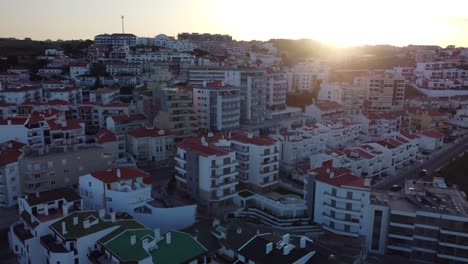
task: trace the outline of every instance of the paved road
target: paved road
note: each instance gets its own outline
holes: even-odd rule
[[[468,147],[465,145],[468,144],[468,137],[466,137],[460,141],[456,143],[451,143],[451,146],[437,153],[429,159],[407,170],[397,174],[396,176],[387,178],[386,180],[377,183],[374,186],[375,189],[387,189],[396,184],[403,185],[405,179],[416,177],[419,172],[424,169],[427,170],[428,174],[429,174],[437,170],[447,164],[448,162],[462,154]]]

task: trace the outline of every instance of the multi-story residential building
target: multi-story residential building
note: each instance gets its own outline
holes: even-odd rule
[[[50,130],[48,124],[43,115],[42,115],[37,112],[33,112],[32,114],[25,116],[16,116],[10,117],[5,120],[0,120],[0,128],[2,132],[0,135],[0,141],[3,142],[11,140],[15,140],[28,145],[29,147],[38,148],[43,147],[47,144],[50,144]]]
[[[320,101],[315,104],[310,105],[306,107],[305,112],[305,116],[309,117],[309,118],[318,122],[329,119],[339,118],[343,117],[344,113],[344,110],[342,105],[336,102],[332,101]]]
[[[180,33],[177,35],[177,39],[183,40],[196,41],[213,41],[228,42],[232,41],[232,36],[224,34],[225,35],[220,34],[216,34],[202,33],[204,34],[196,33],[190,33],[182,32],[184,33]]]
[[[125,147],[125,135],[118,135],[108,129],[104,128],[99,130],[95,137],[95,143],[103,147],[104,151],[111,154],[114,160],[119,160],[125,158],[126,154]]]
[[[325,161],[320,168],[313,169],[309,172],[310,176],[307,181],[305,198],[310,201],[313,198],[313,214],[314,222],[319,224],[327,231],[335,234],[352,237],[366,236],[370,225],[368,216],[369,212],[370,196],[370,179],[363,178],[353,175],[349,169],[343,168],[332,168],[332,161]]]
[[[448,113],[444,113],[436,110],[427,110],[415,108],[408,108],[407,112],[410,119],[410,125],[412,129],[418,130],[438,128],[444,126],[446,121],[450,118]]]
[[[63,187],[70,186],[78,183],[78,177],[89,172],[100,170],[104,170],[113,166],[112,155],[105,153],[103,149],[94,145],[83,145],[72,148],[52,148],[45,152],[41,150],[26,150],[24,156],[19,163],[19,168],[22,193],[32,193],[57,189]]]
[[[83,121],[79,119],[66,119],[62,120],[56,119],[52,119],[47,121],[48,126],[50,131],[50,137],[45,137],[46,144],[55,147],[72,147],[76,145],[86,144],[85,126]],[[46,143],[51,142],[48,144]]]
[[[292,76],[291,81],[290,81],[288,90],[313,92],[312,91],[317,80],[326,81],[328,78],[329,68],[325,66],[320,64],[320,62],[302,62],[293,66],[292,70],[291,68]]]
[[[412,67],[394,67],[393,69],[393,73],[399,75],[403,76],[406,80],[411,81],[415,79],[414,70],[416,70]]]
[[[227,68],[220,66],[191,66],[188,73],[189,75],[189,84],[195,88],[202,87],[206,82],[221,81],[225,80]]]
[[[287,74],[283,71],[279,69],[271,68],[267,68],[266,79],[267,77],[267,97],[266,95],[268,109],[273,110],[281,110],[286,108],[286,99],[287,87],[288,83]]]
[[[139,63],[119,62],[111,62],[113,63],[106,64],[106,70],[111,76],[115,76],[123,74],[138,75],[142,74],[142,67]]]
[[[42,90],[40,86],[28,85],[17,86],[7,85],[3,85],[2,89],[0,93],[0,101],[6,103],[10,103],[19,105],[20,104],[35,102],[41,102],[43,97]]]
[[[366,93],[367,111],[390,111],[401,110],[403,109],[405,86],[405,80],[402,76],[390,73],[383,73],[381,74],[371,74],[354,78],[354,83],[365,88]]]
[[[73,104],[77,104],[82,102],[82,89],[78,87],[74,86],[69,86],[62,88],[58,88],[44,89],[43,92],[43,98],[48,101],[57,100],[63,100],[69,102]]]
[[[103,104],[109,104],[115,101],[117,101],[117,99],[119,95],[119,91],[118,89],[106,88],[98,88],[100,89],[90,91],[89,94],[89,101],[98,103]]]
[[[116,33],[112,34],[103,34],[95,36],[94,41],[95,41],[95,45],[110,46],[127,46],[131,47],[136,46],[137,37],[135,35],[131,34],[123,34]]]
[[[240,112],[240,88],[232,86],[221,81],[215,81],[208,83],[202,87],[193,89],[194,94],[193,99],[195,113],[197,114],[199,126],[201,128],[208,131],[227,131],[234,130],[239,128]]]
[[[134,130],[140,127],[148,125],[148,120],[145,115],[141,114],[132,114],[130,115],[119,115],[111,116],[106,118],[106,128],[116,133],[117,134],[123,134],[129,131]]]
[[[442,148],[442,147],[444,143],[444,139],[446,136],[438,131],[434,130],[423,130],[425,131],[421,131],[418,135],[420,138],[419,142],[420,146],[421,149],[428,150],[436,150]]]
[[[21,195],[21,191],[18,161],[23,155],[22,150],[25,145],[22,143],[15,141],[8,141],[0,145],[0,207],[10,207],[17,204],[18,200]]]
[[[327,146],[327,141],[329,137],[329,129],[321,129],[317,126],[313,125],[309,125],[298,129],[295,131],[284,131],[272,136],[279,141],[280,153],[281,153],[280,157],[281,165],[290,166],[296,165],[299,161],[308,157],[314,153],[321,152],[325,150]]]
[[[435,177],[432,182],[428,182],[412,180],[406,180],[404,188],[401,192],[374,192],[371,197],[370,232],[368,238],[368,246],[370,251],[401,256],[416,261],[422,261],[428,263],[468,263],[468,243],[466,237],[468,237],[466,226],[468,222],[468,203],[465,195],[455,186],[448,186],[443,179]]]
[[[360,123],[362,128],[361,133],[371,136],[382,136],[389,133],[396,132],[402,130],[406,130],[410,128],[410,118],[406,113],[402,112],[368,112],[361,115],[356,115],[352,117],[353,121]]]
[[[368,145],[362,145],[364,146],[350,148],[346,148],[342,151],[345,153],[350,165],[349,167],[354,175],[362,177],[370,177],[370,179],[376,179],[374,178],[384,175],[387,171],[389,169],[383,166],[384,160],[384,153]]]
[[[254,68],[239,68],[239,69],[227,71],[225,81],[232,85],[240,88],[241,99],[240,108],[240,118],[241,124],[252,125],[257,125],[262,124],[266,117],[267,99],[266,101],[267,87],[266,72],[264,69]]]
[[[77,80],[78,77],[84,75],[89,74],[90,72],[88,65],[84,63],[77,63],[75,64],[71,64],[69,69],[70,71],[70,78],[73,80]]]
[[[349,142],[354,142],[358,139],[359,133],[361,129],[361,125],[352,121],[348,119],[330,119],[320,123],[315,124],[322,130],[328,129],[329,133],[329,137],[327,141],[327,145],[332,148],[336,148],[346,146]]]
[[[100,128],[105,127],[107,118],[111,116],[123,115],[127,115],[135,114],[136,110],[136,104],[122,103],[117,102],[104,105],[96,103],[88,102],[86,103],[79,104],[73,108],[73,117],[79,118],[85,122],[86,128],[94,129],[97,132]]]
[[[195,135],[198,129],[198,122],[193,108],[192,91],[189,91],[182,88],[169,88],[161,91],[155,90],[152,96],[151,102],[148,102],[146,109],[144,112],[148,117],[155,116],[154,123],[155,126],[165,130],[168,130],[172,132],[176,141],[177,142],[185,138],[190,137]],[[152,111],[148,108],[155,108],[159,111],[156,116],[147,114],[145,113]]]
[[[329,101],[333,101],[338,103],[342,105],[344,113],[350,115],[357,114],[361,113],[364,105],[364,101],[366,92],[363,86],[347,83],[321,83],[320,90],[318,96],[318,100]]]
[[[172,230],[177,230],[192,225],[195,221],[196,205],[174,206],[164,206],[160,201],[152,199],[152,180],[151,175],[139,169],[131,167],[117,167],[117,168],[101,171],[95,171],[82,176],[79,178],[80,193],[83,198],[83,210],[104,210],[111,213],[118,213],[125,212],[141,223],[151,228],[156,228],[167,231]]]
[[[236,152],[236,159],[238,163],[237,169],[239,173],[237,178],[242,182],[247,184],[255,190],[264,191],[270,190],[278,185],[279,177],[279,170],[280,150],[279,142],[270,137],[264,136],[255,136],[252,134],[233,134],[228,140],[231,142],[230,149]]]
[[[138,161],[154,161],[158,162],[165,161],[169,161],[173,156],[175,150],[174,137],[170,131],[166,131],[155,127],[148,127],[144,126],[134,130],[128,131],[126,137],[126,150]]]
[[[23,198],[19,198],[19,210],[20,220],[11,225],[8,233],[10,247],[17,258],[19,264],[38,263],[47,263],[47,259],[50,263],[57,263],[57,259],[52,259],[53,262],[48,258],[51,248],[53,253],[58,253],[67,254],[67,256],[74,256],[73,250],[68,251],[61,251],[62,247],[52,247],[44,252],[44,237],[53,233],[48,227],[59,219],[77,210],[81,207],[81,200],[79,194],[72,188],[64,188],[52,191],[37,193],[33,195],[27,195]],[[74,262],[72,257],[72,263]]]
[[[238,172],[236,167],[238,164],[235,151],[226,148],[228,142],[225,140],[220,140],[218,135],[209,134],[208,137],[197,137],[187,138],[177,145],[177,152],[175,157],[176,163],[176,178],[179,191],[191,198],[199,201],[199,205],[213,213],[223,210],[224,207],[232,202],[232,198],[236,195],[236,186],[238,182],[237,178]]]

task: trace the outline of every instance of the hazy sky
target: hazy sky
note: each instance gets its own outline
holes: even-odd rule
[[[125,31],[141,36],[154,36],[161,33],[175,35],[180,32],[221,33],[231,34],[236,40],[267,40],[271,38],[311,38],[325,42],[339,45],[384,44],[402,45],[413,44],[428,44],[468,46],[468,0],[294,0],[134,0],[0,0],[0,37],[9,37],[41,39],[80,39],[93,38],[95,34],[121,32],[120,15],[125,15]]]

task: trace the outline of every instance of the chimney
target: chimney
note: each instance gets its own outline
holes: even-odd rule
[[[220,223],[220,222],[218,218],[215,218],[212,223],[212,227],[215,227],[219,225]]]
[[[158,134],[162,136],[163,135],[165,134],[165,131],[161,129],[162,130],[159,130]]]
[[[115,222],[116,221],[116,217],[115,212],[111,212],[111,222]]]
[[[66,222],[64,220],[62,223],[62,234],[66,234],[67,232],[66,226]]]
[[[300,248],[305,248],[306,246],[306,238],[305,237],[301,237],[300,240]]]
[[[266,253],[268,256],[269,252],[270,254],[273,248],[273,244],[274,243],[270,242],[266,244]]]
[[[365,178],[364,181],[364,186],[366,187],[370,187],[371,186],[371,182],[370,178]]]
[[[73,217],[73,225],[78,225],[79,219],[78,221],[78,217]]]
[[[121,173],[120,169],[116,169],[116,174],[118,178],[121,178]]]
[[[247,132],[247,137],[250,139],[254,138],[253,137],[253,133],[249,132],[248,134]]]
[[[330,179],[334,179],[335,175],[334,172],[330,172],[329,177],[330,175]]]
[[[68,210],[69,208],[67,204],[64,204],[62,207],[63,212],[63,216],[67,216],[68,214]]]
[[[209,136],[209,138],[214,136],[215,135],[211,132],[210,131],[207,135],[208,138]]]
[[[49,210],[48,205],[46,202],[44,205],[44,213],[47,217],[49,214]]]
[[[84,229],[88,229],[90,227],[90,223],[89,220],[85,220],[84,219],[83,224]]]
[[[288,255],[291,251],[293,248],[292,246],[288,244],[289,245],[284,246],[283,249],[283,253],[284,255]]]
[[[237,235],[238,234],[242,234],[242,228],[240,227],[239,226],[236,230]]]
[[[105,211],[106,210],[102,209],[100,210],[99,211],[99,216],[101,219],[105,217]]]
[[[231,132],[229,132],[228,135],[228,139],[231,139]]]
[[[7,124],[10,125],[12,124],[11,119],[8,119]]]
[[[158,228],[154,229],[154,235],[156,243],[160,241],[161,237],[160,230],[161,229]]]
[[[166,234],[166,244],[170,245],[171,243],[171,234],[172,233],[168,232]]]
[[[201,144],[204,146],[208,146],[208,144],[205,138],[206,137],[201,137]]]
[[[260,235],[260,230],[258,228],[256,231],[256,235]]]
[[[149,248],[148,242],[148,240],[146,237],[144,240],[143,238],[142,245],[143,247],[147,252]]]
[[[286,244],[289,244],[290,234],[288,233],[282,236],[282,242]]]
[[[133,234],[130,238],[130,242],[132,246],[136,244],[136,236],[134,235]]]
[[[40,195],[39,192],[37,192],[35,193],[37,198],[41,196]]]

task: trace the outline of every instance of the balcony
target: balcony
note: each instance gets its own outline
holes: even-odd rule
[[[187,179],[177,174],[175,176],[176,180],[184,183],[187,183]]]
[[[330,232],[335,234],[347,236],[357,237],[360,235],[357,232],[355,233],[349,231],[339,230],[325,224],[321,226],[323,227],[322,228]]]
[[[348,214],[359,215],[361,214],[360,210],[347,209],[343,208],[339,208],[335,206],[335,207],[330,204],[326,203],[323,203],[324,207],[330,210],[332,210],[336,212]]]
[[[64,247],[62,243],[58,242],[51,234],[40,237],[40,241],[41,243],[48,252],[59,253],[66,253],[71,252]]]
[[[359,222],[352,221],[355,220],[360,221],[356,219],[350,219],[348,220],[344,219],[340,219],[336,218],[336,216],[334,217],[325,213],[323,213],[324,218],[330,221],[341,224],[346,225],[354,226],[358,228],[360,227]]]
[[[262,153],[259,155],[263,158],[271,157],[275,156],[279,154],[279,151],[276,151],[272,152]]]
[[[337,201],[344,202],[359,203],[360,205],[361,201],[360,199],[356,199],[350,198],[340,197],[336,195],[334,195],[328,192],[324,192],[324,194],[326,195],[324,196]]]
[[[226,163],[220,164],[216,164],[211,166],[211,168],[216,169],[222,169],[230,166],[234,166],[240,164],[235,160],[231,160],[231,161]]]
[[[227,181],[224,181],[217,183],[211,185],[211,188],[219,188],[223,187],[224,188],[237,185],[238,183],[239,182],[235,179],[231,179]]]

